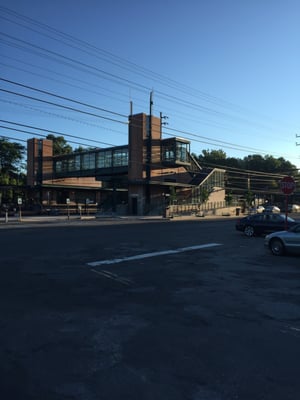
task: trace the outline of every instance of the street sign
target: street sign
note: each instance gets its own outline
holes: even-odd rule
[[[287,176],[283,178],[282,179],[280,182],[280,187],[283,193],[287,195],[292,194],[295,189],[296,185],[294,180],[292,177],[288,176]]]
[[[18,198],[18,205],[22,205],[22,198]]]

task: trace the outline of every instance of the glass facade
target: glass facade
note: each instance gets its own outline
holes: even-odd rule
[[[82,162],[81,169],[86,170],[95,169],[95,153],[85,153],[83,154],[82,155]]]
[[[188,157],[190,145],[190,143],[181,139],[172,138],[167,140],[162,141],[162,146],[161,150],[162,158],[162,162],[164,162],[170,164],[185,164],[189,163],[189,159]]]
[[[91,170],[124,166],[128,166],[128,147],[120,148],[91,152],[80,153],[70,156],[68,155],[63,158],[54,161],[54,169],[56,173],[65,173],[83,170]]]
[[[112,163],[112,150],[105,150],[107,151],[102,151],[98,153],[97,154],[97,168],[107,168],[111,167]]]
[[[219,170],[214,170],[204,181],[200,186],[193,188],[192,193],[192,202],[196,203],[199,202],[201,203],[203,199],[203,192],[210,193],[217,189],[224,189],[225,187],[225,183],[224,179],[225,171]]]
[[[118,149],[114,151],[113,156],[113,166],[127,166],[128,164],[128,149],[124,149],[126,148],[122,149]]]
[[[188,162],[188,144],[186,143],[176,142],[176,160],[184,163]]]

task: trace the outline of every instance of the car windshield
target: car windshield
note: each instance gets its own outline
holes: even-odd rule
[[[293,218],[289,217],[287,217],[287,220],[290,222],[295,222],[295,220]],[[284,217],[285,219],[285,216]]]
[[[271,222],[275,222],[284,221],[286,217],[282,214],[267,213],[263,213],[261,214],[257,214],[246,217],[249,220],[260,221],[260,222],[264,221],[264,222],[268,221]],[[290,222],[295,222],[295,220],[293,218],[289,217],[287,217],[287,221]]]

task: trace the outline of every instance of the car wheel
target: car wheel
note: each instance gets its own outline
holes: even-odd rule
[[[277,238],[275,238],[271,240],[270,244],[270,248],[271,252],[275,255],[280,256],[284,254],[285,250],[283,242],[279,239]]]
[[[254,229],[251,225],[247,225],[244,229],[244,233],[247,237],[251,237],[254,236]]]

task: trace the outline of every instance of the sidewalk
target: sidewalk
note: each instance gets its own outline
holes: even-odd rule
[[[224,220],[234,218],[238,218],[234,215],[207,215],[203,216],[189,215],[184,215],[180,216],[178,215],[166,217],[166,218],[160,215],[155,216],[131,216],[109,215],[103,214],[105,215],[85,215],[80,217],[79,215],[74,215],[68,216],[64,215],[56,216],[22,216],[21,221],[18,216],[8,217],[7,223],[4,216],[0,218],[0,227],[3,228],[6,226],[17,226],[29,224],[41,224],[62,223],[92,221],[106,221],[110,220],[114,221],[118,220],[121,221],[140,220],[149,221],[153,220],[160,221],[172,221],[195,220],[201,221],[202,220],[206,220],[217,219]]]

